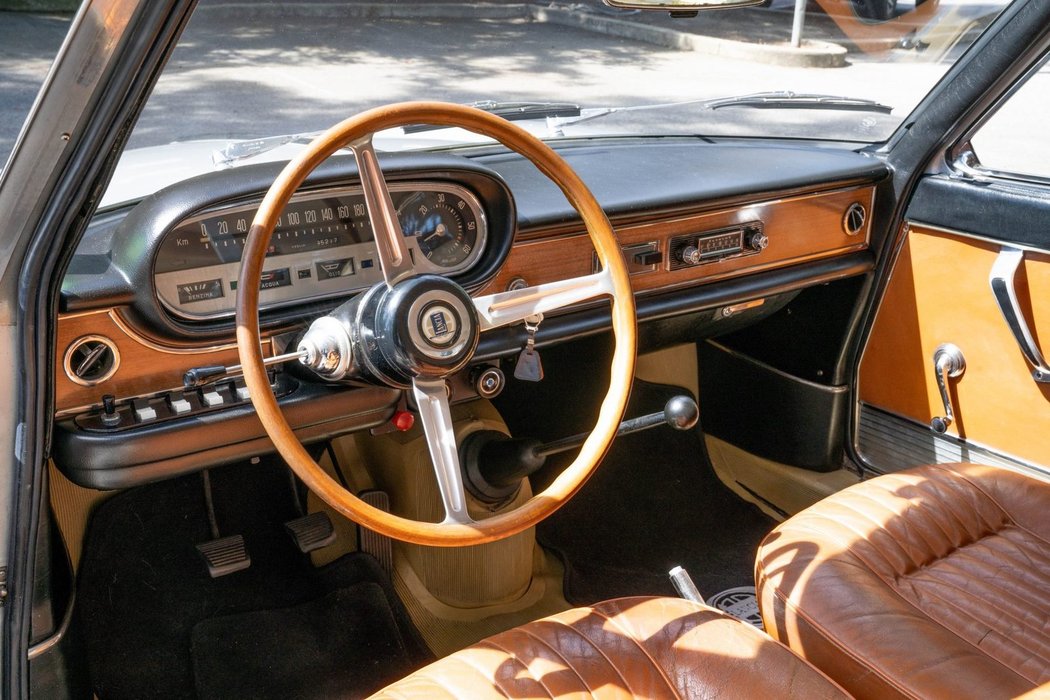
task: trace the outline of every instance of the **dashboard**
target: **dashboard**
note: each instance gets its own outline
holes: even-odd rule
[[[283,164],[242,166],[180,182],[131,206],[96,215],[72,259],[63,282],[55,361],[55,463],[73,482],[95,488],[118,488],[214,466],[272,450],[242,382],[236,375],[200,388],[184,388],[183,375],[190,369],[239,364],[233,325],[241,249],[259,203]],[[642,325],[680,318],[690,334],[712,336],[771,315],[805,287],[865,274],[874,267],[869,243],[877,183],[887,175],[882,163],[846,150],[685,140],[680,142],[606,143],[562,148],[562,155],[593,191],[612,222],[630,272]],[[383,155],[382,164],[406,243],[418,269],[450,277],[474,296],[590,274],[598,263],[579,218],[559,190],[519,156],[495,150],[468,157],[443,154]],[[312,321],[382,278],[353,158],[336,156],[317,169],[283,211],[271,239],[260,290],[264,356],[284,353]],[[303,442],[322,440],[387,422],[403,400],[400,392],[387,387],[331,384],[297,374],[287,366],[272,373],[273,387],[287,418]],[[511,326],[484,333],[472,364],[449,382],[453,403],[478,398],[477,374],[517,355],[526,341],[523,326]],[[535,337],[538,347],[609,330],[609,302],[595,300],[547,317]]]

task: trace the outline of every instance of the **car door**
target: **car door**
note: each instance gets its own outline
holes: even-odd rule
[[[1050,151],[1037,121],[1050,101],[1050,78],[1043,60],[991,115],[964,133],[947,152],[943,171],[922,176],[907,207],[890,273],[860,362],[859,453],[879,471],[890,471],[919,463],[969,461],[1009,466],[1045,468],[1050,462],[1050,371],[1043,348],[1050,350],[1050,222]]]

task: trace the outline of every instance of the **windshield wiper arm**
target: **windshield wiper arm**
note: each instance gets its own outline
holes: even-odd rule
[[[704,108],[714,110],[729,107],[745,107],[775,109],[819,109],[891,113],[893,108],[870,99],[848,97],[809,93],[796,93],[788,91],[771,91],[731,97],[708,100],[703,103]]]
[[[212,154],[213,165],[218,168],[227,167],[237,161],[257,156],[290,143],[307,143],[323,133],[323,131],[314,131],[280,135],[261,138],[230,141],[223,148],[214,150]]]
[[[503,118],[509,121],[526,120],[545,118],[551,119],[556,118],[575,117],[581,114],[581,107],[575,103],[557,102],[527,101],[504,101],[484,100],[472,102],[468,105]],[[424,124],[402,126],[403,132],[407,134],[447,128],[443,126]]]

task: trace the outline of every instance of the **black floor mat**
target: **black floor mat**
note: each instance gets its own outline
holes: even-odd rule
[[[666,573],[677,564],[687,568],[703,596],[733,587],[753,584],[753,566],[758,544],[775,523],[755,507],[739,498],[719,481],[711,468],[699,425],[695,430],[681,432],[662,427],[617,439],[596,472],[569,503],[537,527],[540,543],[560,554],[566,567],[565,594],[569,601],[578,605],[626,595],[676,595]],[[551,440],[592,428],[608,379],[610,338],[605,336],[543,351],[547,377],[538,384],[513,383],[496,403],[514,435]],[[683,391],[677,388],[636,381],[626,416],[632,417],[661,410],[667,399]],[[539,489],[576,455],[572,453],[554,460],[533,480]]]
[[[257,611],[209,619],[198,623],[193,630],[192,650],[198,696],[203,700],[222,700],[235,697],[261,699],[354,697],[376,689],[376,679],[401,677],[413,669],[407,662],[410,656],[401,638],[396,620],[381,586],[367,582],[334,591],[320,598],[291,608]]]
[[[78,582],[77,621],[86,643],[93,687],[100,699],[196,697],[191,645],[194,627],[205,620],[255,611],[285,609],[320,600],[340,590],[361,591],[360,585],[379,587],[386,601],[386,616],[393,615],[404,653],[396,664],[382,651],[376,658],[384,659],[358,687],[341,689],[343,696],[364,695],[428,660],[425,649],[380,567],[367,555],[349,555],[322,569],[314,569],[283,530],[283,523],[296,516],[285,469],[273,459],[259,464],[234,466],[211,471],[217,519],[223,534],[243,534],[252,560],[251,568],[214,580],[209,577],[194,544],[210,539],[199,474],[133,489],[113,497],[98,508],[89,529]],[[375,608],[375,589],[361,599],[366,609]],[[336,596],[342,614],[354,614],[343,596]],[[227,672],[248,681],[247,672],[230,664]],[[331,617],[327,633],[347,621]],[[302,618],[318,615],[300,610]]]
[[[686,568],[704,597],[734,586],[753,585],[753,567],[758,544],[776,523],[727,489],[713,474],[699,430],[677,431],[662,427],[618,438],[592,478],[569,503],[538,527],[539,542],[558,552],[567,567],[565,594],[572,603],[583,604],[626,595],[676,595],[666,573],[677,564]],[[660,410],[667,399],[681,392],[675,388],[636,382],[628,417]]]

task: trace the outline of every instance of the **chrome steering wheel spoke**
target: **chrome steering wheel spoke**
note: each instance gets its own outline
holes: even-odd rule
[[[411,256],[405,242],[403,232],[375,151],[370,134],[348,144],[357,161],[363,194],[373,230],[379,260],[386,285],[391,288],[399,281],[415,274]]]
[[[436,478],[445,511],[445,518],[442,523],[470,524],[475,521],[468,515],[466,498],[446,387],[444,380],[426,380],[417,378],[413,381],[412,389],[422,423]]]
[[[567,306],[601,296],[613,296],[612,278],[605,270],[593,274],[475,298],[474,303],[479,318],[480,330],[484,331],[520,322],[531,316],[546,313]]]

